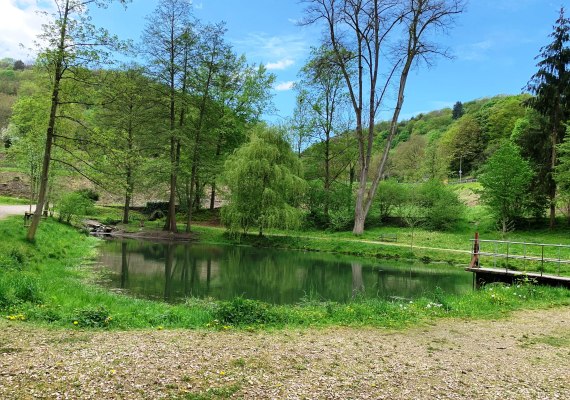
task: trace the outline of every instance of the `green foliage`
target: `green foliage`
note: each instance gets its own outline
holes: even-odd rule
[[[377,191],[375,202],[379,210],[380,221],[385,220],[389,217],[394,215],[395,210],[403,206],[407,202],[409,197],[408,186],[399,183],[392,179],[381,181]]]
[[[425,209],[424,213],[425,221],[424,223],[427,229],[442,230],[448,230],[453,228],[464,216],[465,207],[459,199],[456,193],[439,181],[435,180],[431,180],[421,185],[419,189],[419,204]]]
[[[242,325],[254,325],[269,324],[278,322],[278,316],[270,308],[269,304],[262,302],[238,297],[228,302],[220,302],[214,312],[215,319],[219,321],[220,324],[227,325],[233,325],[237,326]]]
[[[427,144],[427,140],[424,136],[414,135],[407,141],[399,144],[392,153],[392,168],[390,168],[390,173],[395,176],[407,181],[415,182],[421,179],[423,172],[422,167],[425,157],[424,157]]]
[[[532,170],[528,162],[521,157],[518,147],[510,143],[505,143],[489,159],[479,180],[483,188],[481,199],[492,211],[502,226],[503,233],[507,231],[508,226],[518,218],[523,216],[525,203],[528,198],[529,186],[533,176]]]
[[[70,223],[74,217],[81,217],[93,212],[94,202],[92,199],[85,197],[81,192],[73,192],[63,195],[56,204],[56,209],[59,214],[59,220]]]
[[[224,167],[223,179],[228,191],[228,205],[222,208],[222,220],[232,233],[241,230],[246,233],[250,228],[258,227],[261,234],[264,228],[277,227],[292,229],[300,225],[301,213],[298,207],[302,199],[306,184],[301,177],[301,164],[279,131],[275,129],[259,125],[254,129],[248,142],[234,152],[227,160]]]
[[[95,202],[99,201],[99,194],[94,190],[90,188],[83,188],[85,189],[80,189],[75,192],[90,200],[93,202]]]
[[[322,229],[331,229],[335,231],[344,230],[351,226],[354,221],[354,196],[349,186],[341,183],[336,182],[331,185],[328,191],[324,190],[321,180],[316,180],[308,183],[309,187],[304,200],[304,205],[308,210],[305,217],[307,226]],[[325,213],[325,209],[328,209],[328,214]]]
[[[108,310],[102,306],[97,307],[90,307],[83,309],[77,311],[75,316],[72,322],[76,326],[84,328],[100,328],[107,327],[111,323],[112,319],[110,315]]]

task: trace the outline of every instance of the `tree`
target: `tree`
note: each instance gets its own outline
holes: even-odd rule
[[[224,162],[228,155],[246,141],[246,131],[248,127],[259,122],[262,113],[271,107],[271,93],[275,76],[267,72],[264,66],[248,65],[245,56],[238,57],[233,54],[226,54],[227,58],[222,65],[221,69],[217,72],[216,84],[213,88],[212,97],[216,107],[215,117],[211,119],[212,125],[211,130],[215,138],[215,154],[206,169],[204,182],[211,185],[210,198],[210,209],[214,210],[216,197],[216,181]]]
[[[462,115],[463,117],[464,111],[462,102],[458,101],[454,104],[452,112],[452,118],[455,120],[461,118]]]
[[[297,103],[296,114],[300,116],[305,115],[307,120],[304,124],[300,124],[297,129],[300,132],[306,130],[305,136],[313,135],[319,142],[321,151],[317,162],[321,167],[320,177],[323,181],[324,195],[323,213],[325,218],[328,218],[332,185],[343,170],[333,170],[333,162],[340,154],[334,152],[333,139],[338,133],[349,129],[342,121],[343,111],[347,98],[343,83],[342,73],[335,65],[333,53],[327,47],[321,47],[312,50],[310,59],[302,69],[300,74],[301,80],[299,84],[300,89],[297,96]],[[301,145],[298,149],[299,157],[301,153]]]
[[[529,189],[529,184],[532,182],[533,172],[528,162],[521,157],[519,148],[514,144],[507,142],[496,151],[488,160],[483,169],[483,174],[478,178],[483,188],[481,199],[492,211],[501,225],[502,232],[506,233],[510,225],[523,215],[524,208]]]
[[[24,70],[26,67],[25,63],[23,62],[24,61],[18,60],[14,62],[13,68],[15,71],[18,70]]]
[[[47,71],[51,85],[51,103],[47,127],[38,198],[35,212],[27,234],[27,240],[34,240],[46,199],[52,150],[57,133],[56,120],[68,118],[63,111],[61,106],[77,104],[78,100],[74,97],[75,91],[66,92],[62,84],[66,80],[73,83],[76,90],[84,80],[83,75],[85,67],[95,67],[109,60],[110,53],[105,50],[110,48],[117,49],[118,41],[106,32],[93,26],[88,15],[89,7],[93,5],[103,6],[113,0],[54,0],[57,10],[52,21],[44,26],[44,31],[40,38],[47,45],[41,50],[37,64]],[[127,0],[117,0],[124,5]]]
[[[413,135],[408,141],[400,143],[394,150],[393,161],[391,171],[397,176],[406,181],[415,182],[419,181],[423,177],[422,162],[424,161],[427,142],[426,137],[418,135]]]
[[[123,70],[113,71],[100,91],[103,105],[97,108],[93,114],[93,118],[97,123],[98,135],[96,144],[99,150],[99,156],[102,173],[99,180],[103,182],[108,190],[122,192],[124,196],[123,223],[128,223],[131,202],[137,184],[141,181],[143,158],[148,152],[148,146],[144,143],[150,143],[150,133],[153,129],[154,105],[148,89],[153,86],[149,79],[143,75],[143,69],[134,65],[130,65]]]
[[[257,227],[261,236],[264,229],[274,227],[290,229],[299,225],[301,214],[299,207],[306,184],[301,177],[301,164],[297,157],[292,151],[284,137],[283,133],[274,128],[258,125],[252,130],[249,142],[245,144],[234,152],[226,161],[222,178],[227,190],[227,205],[222,208],[222,220],[231,232],[236,232],[241,229],[245,234],[250,228]]]
[[[191,169],[186,191],[187,197],[187,222],[186,231],[190,233],[193,213],[193,203],[199,207],[201,186],[199,179],[202,164],[206,155],[215,156],[215,137],[209,129],[213,124],[209,123],[215,119],[212,110],[213,96],[219,77],[219,72],[222,71],[232,57],[231,47],[224,41],[225,27],[222,23],[217,25],[208,25],[202,28],[196,56],[197,60],[194,74],[188,78],[193,89],[192,100],[195,115],[190,124],[191,130],[189,137],[191,152],[189,163]]]
[[[143,34],[143,49],[148,61],[148,72],[160,85],[161,90],[157,95],[164,103],[164,114],[166,118],[169,143],[169,206],[167,220],[164,229],[173,232],[177,232],[176,219],[176,194],[177,182],[180,164],[181,142],[181,129],[184,124],[185,107],[179,103],[185,100],[187,80],[189,47],[191,4],[189,0],[162,0],[148,20],[147,26]],[[177,111],[181,113],[177,120]]]
[[[565,9],[561,7],[559,16],[550,35],[553,41],[549,44],[541,48],[540,53],[536,58],[540,60],[537,64],[538,70],[531,78],[526,87],[526,89],[536,96],[528,101],[530,106],[548,118],[548,129],[550,133],[551,150],[549,168],[551,172],[548,176],[550,205],[550,227],[555,226],[556,204],[556,185],[552,175],[557,163],[557,146],[562,140],[565,134],[564,122],[570,118],[570,20],[564,16]]]
[[[433,31],[444,30],[455,16],[462,12],[462,0],[409,0],[400,2],[387,0],[303,0],[308,4],[306,24],[324,21],[326,33],[326,43],[332,50],[333,60],[342,72],[355,116],[359,153],[359,183],[356,200],[353,234],[363,234],[365,220],[386,166],[392,140],[396,134],[408,76],[411,69],[421,61],[429,61],[430,55],[446,53],[428,40]],[[397,81],[397,95],[388,135],[385,141],[383,154],[377,168],[372,166],[372,156],[375,133],[375,121],[379,108],[387,105],[385,96],[393,81]],[[379,81],[383,76],[387,77],[384,82]],[[394,55],[389,58],[385,54]]]
[[[570,138],[567,136],[562,143],[558,145],[558,150],[559,162],[555,169],[555,173],[554,178],[561,196],[562,198],[566,200],[567,216],[570,223]]]

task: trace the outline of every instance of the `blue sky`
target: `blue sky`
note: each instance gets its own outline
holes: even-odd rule
[[[419,113],[450,106],[457,101],[465,101],[501,94],[518,94],[536,69],[534,57],[539,53],[539,49],[550,41],[548,36],[557,17],[561,5],[570,6],[569,0],[470,0],[464,13],[457,18],[456,25],[448,35],[439,37],[438,41],[448,47],[454,55],[453,59],[438,59],[431,68],[422,67],[410,75],[401,118],[408,118]],[[198,0],[194,2],[194,15],[204,22],[226,21],[228,30],[227,38],[237,52],[245,54],[251,63],[264,63],[277,77],[277,84],[274,90],[277,113],[266,117],[276,122],[290,115],[294,106],[294,93],[290,88],[307,57],[311,46],[319,43],[320,29],[316,27],[299,27],[295,22],[302,18],[304,6],[296,0]],[[50,4],[50,0],[0,0],[0,58],[7,57],[30,59],[30,54],[17,47],[19,42],[30,48],[33,38],[40,28],[41,18],[33,12]],[[137,41],[146,23],[145,16],[151,13],[158,4],[158,0],[133,0],[126,11],[117,5],[94,13],[94,22],[122,38]]]

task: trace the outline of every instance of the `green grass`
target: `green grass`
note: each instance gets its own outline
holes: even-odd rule
[[[29,200],[27,199],[13,198],[15,197],[0,196],[0,205],[25,205],[29,204]]]
[[[94,254],[98,240],[82,234],[71,228],[51,220],[42,222],[35,243],[25,241],[25,231],[17,218],[0,221],[0,298],[0,316],[15,321],[29,320],[36,323],[71,329],[129,329],[152,328],[158,329],[193,328],[226,330],[253,327],[257,329],[299,327],[350,326],[367,326],[399,328],[427,323],[440,318],[499,318],[514,310],[570,305],[570,290],[533,286],[525,283],[515,286],[491,285],[481,290],[462,295],[449,295],[437,290],[413,302],[388,301],[377,299],[356,299],[347,304],[307,300],[292,306],[280,306],[238,298],[228,302],[219,302],[211,300],[189,299],[183,304],[175,305],[136,299],[110,292],[96,285],[97,277],[88,262]],[[221,229],[197,228],[206,239],[227,238]],[[334,240],[326,246],[335,246]],[[310,243],[317,243],[319,239],[313,239]]]

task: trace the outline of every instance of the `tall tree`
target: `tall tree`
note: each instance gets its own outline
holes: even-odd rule
[[[188,54],[191,8],[191,0],[161,0],[153,14],[149,16],[146,28],[143,34],[143,48],[148,61],[148,69],[151,76],[158,82],[162,84],[163,91],[157,95],[165,99],[165,111],[169,144],[170,175],[169,182],[169,206],[166,224],[164,229],[173,232],[177,232],[176,219],[176,191],[180,162],[181,140],[181,126],[184,122],[184,112],[181,111],[179,124],[177,110],[181,109],[184,96],[179,94],[185,91]]]
[[[556,204],[556,185],[553,178],[553,173],[557,163],[557,145],[563,140],[565,133],[564,124],[570,117],[570,20],[565,17],[565,9],[561,7],[559,16],[550,35],[553,41],[540,49],[540,54],[535,58],[540,59],[537,64],[538,70],[531,78],[525,88],[536,96],[528,101],[530,106],[549,119],[550,147],[551,151],[550,158],[548,180],[550,204],[550,227],[555,226]]]
[[[298,113],[302,114],[304,109],[309,116],[306,128],[316,136],[322,145],[322,155],[319,161],[323,165],[324,207],[324,215],[328,220],[331,186],[337,175],[331,171],[331,163],[338,154],[333,154],[331,142],[336,133],[349,128],[342,125],[342,112],[347,99],[342,73],[337,67],[334,61],[334,55],[327,47],[321,47],[312,50],[310,59],[301,70],[301,80],[300,85],[304,88],[297,95]]]
[[[332,50],[335,62],[341,70],[348,90],[356,121],[355,132],[358,140],[360,173],[355,209],[354,234],[363,234],[365,220],[384,172],[392,140],[396,134],[399,116],[404,100],[404,96],[408,75],[413,66],[422,60],[429,61],[430,55],[446,53],[428,40],[433,31],[444,30],[455,16],[462,12],[462,0],[303,0],[308,4],[306,23],[324,22],[326,33],[326,43]],[[382,157],[377,168],[371,164],[375,134],[375,120],[381,106],[385,106],[385,96],[392,82],[397,81],[397,96],[389,132]],[[382,76],[388,77],[382,82]],[[385,54],[394,55],[389,58]]]
[[[27,240],[34,240],[40,221],[47,194],[52,149],[56,135],[56,121],[60,118],[67,118],[61,111],[61,105],[72,104],[78,102],[73,96],[75,89],[69,93],[63,91],[62,83],[65,79],[77,83],[85,82],[82,76],[86,67],[95,67],[109,60],[110,52],[105,49],[116,49],[118,41],[109,35],[105,30],[98,29],[90,23],[88,12],[90,6],[104,6],[113,0],[54,0],[56,8],[52,21],[44,25],[44,31],[40,38],[40,42],[46,45],[40,49],[40,54],[37,64],[47,71],[51,84],[51,104],[47,128],[38,199],[35,212],[27,234]],[[128,0],[118,0],[121,4],[126,4]],[[78,85],[73,85],[76,90]]]
[[[143,75],[143,70],[135,65],[131,65],[122,70],[114,71],[105,83],[101,90],[102,106],[97,109],[93,116],[97,122],[99,133],[97,143],[101,152],[100,156],[103,172],[101,179],[109,190],[121,190],[124,196],[123,222],[128,224],[130,207],[135,189],[136,184],[140,182],[141,168],[143,161],[143,156],[148,153],[148,146],[143,143],[152,143],[148,135],[154,126],[153,121],[155,107],[148,89],[153,86],[149,79]]]
[[[223,24],[205,26],[200,32],[200,38],[196,54],[196,63],[194,72],[190,78],[193,91],[192,99],[194,114],[190,127],[190,140],[191,156],[189,161],[191,168],[187,192],[187,220],[186,229],[188,233],[191,229],[194,203],[197,207],[200,201],[196,202],[196,194],[201,191],[200,176],[200,169],[205,153],[214,156],[215,138],[208,129],[212,124],[208,123],[212,116],[212,105],[215,88],[218,84],[219,72],[224,69],[225,64],[232,57],[231,48],[224,40],[225,28]],[[208,152],[206,146],[210,148]]]

